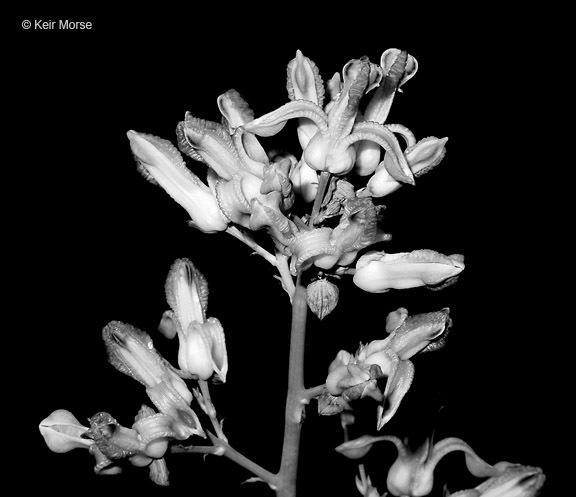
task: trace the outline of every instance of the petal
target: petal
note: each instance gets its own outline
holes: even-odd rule
[[[319,106],[312,102],[305,100],[296,100],[288,103],[269,113],[264,115],[245,125],[244,129],[259,136],[272,136],[278,133],[285,125],[288,120],[296,118],[306,118],[312,120],[323,134],[328,134],[327,116]]]
[[[335,359],[331,363],[328,368],[328,371],[331,372],[335,369],[340,366],[347,366],[350,362],[353,356],[352,354],[345,350],[340,350],[337,354]]]
[[[415,368],[412,362],[408,360],[399,360],[397,356],[393,353],[389,355],[393,363],[390,374],[387,381],[384,394],[384,403],[378,407],[378,418],[377,429],[379,430],[393,417],[400,405],[401,401],[408,391],[413,380]]]
[[[380,62],[385,74],[390,78],[399,80],[398,86],[400,87],[415,75],[418,69],[418,62],[412,55],[408,54],[404,51],[395,48],[391,48],[383,52]]]
[[[384,161],[380,162],[376,168],[373,175],[370,178],[367,183],[364,195],[368,194],[369,195],[376,198],[380,198],[388,195],[399,189],[402,185],[401,183],[393,178],[386,167],[392,160],[390,154],[386,154]]]
[[[535,497],[539,492],[545,481],[545,476],[540,468],[524,466],[517,464],[507,464],[499,463],[494,466],[502,471],[500,474],[490,478],[479,485],[476,489],[482,497]]]
[[[175,438],[182,441],[192,435],[198,435],[205,438],[204,431],[195,412],[190,408],[189,404],[178,392],[169,381],[165,379],[156,385],[146,389],[146,393],[152,402],[160,412],[169,416],[173,421],[171,427],[175,434]]]
[[[400,85],[403,78],[408,57],[407,52],[395,49],[388,49],[383,54],[381,58],[381,64],[383,71],[383,80],[375,93],[369,103],[364,114],[366,120],[384,123],[389,113],[396,91]]]
[[[176,317],[173,311],[169,310],[163,313],[158,329],[166,338],[170,339],[174,338],[177,334],[179,325]]]
[[[291,268],[292,275],[299,271],[304,270],[312,265],[315,258],[324,255],[333,255],[336,251],[335,247],[330,242],[330,237],[333,229],[325,227],[326,228],[318,228],[308,231],[303,231],[294,236],[289,245],[289,248],[292,255]]]
[[[177,129],[179,140],[179,146],[181,150],[196,159],[198,154],[202,157],[203,161],[222,178],[229,180],[238,174],[249,169],[240,156],[229,133],[224,126],[218,123],[197,118],[186,112],[185,120],[179,123]]]
[[[214,318],[209,318],[206,323],[204,330],[209,334],[211,342],[211,356],[213,369],[220,381],[225,382],[228,369],[228,359],[224,331],[222,326],[218,319]]]
[[[351,459],[358,459],[367,454],[375,443],[379,441],[388,440],[384,437],[376,437],[369,435],[364,435],[360,437],[343,443],[336,447],[335,450],[340,453]]]
[[[414,184],[414,178],[397,138],[392,130],[385,126],[372,122],[358,122],[354,127],[351,134],[341,141],[340,146],[348,146],[362,140],[367,140],[375,142],[383,148],[390,157],[390,163],[386,165],[386,168],[394,180],[405,183]]]
[[[103,328],[102,335],[107,350],[109,362],[119,371],[133,378],[148,387],[158,384],[166,375],[170,376],[172,372],[169,365],[161,355],[155,350],[152,340],[148,334],[128,324],[117,321],[112,321]]]
[[[185,258],[175,260],[169,271],[165,285],[166,298],[178,321],[180,333],[184,333],[188,328],[189,324],[193,321],[203,322],[206,317],[206,313],[208,302],[208,284],[206,279],[203,274],[199,271],[189,259]]]
[[[89,448],[94,442],[88,439],[82,438],[82,435],[88,431],[88,427],[81,425],[71,412],[63,409],[57,409],[40,423],[39,429],[49,449],[54,452],[61,453],[67,452],[76,448]]]
[[[303,55],[301,51],[297,49],[296,57],[288,64],[287,71],[287,88],[290,100],[298,100],[302,99],[310,101],[323,108],[324,90],[324,85],[317,66],[313,61]]]
[[[408,317],[391,333],[390,348],[402,359],[408,359],[417,353],[426,349],[436,340],[449,330],[451,323],[448,307],[436,312],[423,313]]]
[[[415,144],[405,150],[405,156],[411,170],[416,178],[426,173],[440,163],[445,155],[446,151],[445,145],[448,140],[447,137],[440,139],[433,137],[428,137],[419,141]],[[387,168],[391,167],[390,159],[387,155],[384,159],[384,167]]]
[[[350,378],[350,374],[346,365],[341,365],[336,367],[332,367],[326,379],[326,387],[328,392],[333,395],[338,395],[342,393],[346,388],[346,387],[340,385],[340,382],[346,378]]]
[[[252,110],[239,92],[233,89],[231,89],[226,92],[217,98],[217,104],[221,113],[225,119],[231,133],[237,128],[253,120],[254,118],[254,114]]]
[[[433,448],[426,464],[426,471],[431,473],[442,458],[449,453],[455,451],[463,451],[466,456],[466,465],[471,474],[477,477],[492,477],[502,472],[497,468],[487,463],[477,455],[471,447],[461,439],[450,437],[442,440],[436,443]]]
[[[328,119],[331,135],[333,140],[338,140],[347,136],[351,131],[357,116],[360,101],[365,92],[375,75],[372,70],[370,62],[366,57],[359,59],[353,59],[346,63],[342,71],[342,87],[336,99],[331,105],[328,114]]]
[[[190,323],[185,335],[185,340],[181,344],[178,357],[178,362],[181,369],[204,380],[209,379],[213,373],[210,336],[204,330],[204,323],[195,321]]]

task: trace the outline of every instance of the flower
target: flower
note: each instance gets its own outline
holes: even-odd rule
[[[338,353],[334,361],[330,364],[326,381],[327,394],[334,396],[341,396],[345,402],[369,396],[381,403],[378,408],[378,418],[377,429],[381,429],[393,416],[399,407],[402,399],[410,388],[414,375],[414,365],[409,359],[416,354],[439,349],[444,345],[444,338],[451,325],[448,308],[439,311],[408,316],[407,309],[401,308],[387,316],[386,331],[390,334],[386,339],[372,341],[367,345],[361,345],[354,356],[343,349]],[[377,381],[387,376],[385,389],[382,393]]]
[[[447,493],[445,497],[535,497],[545,482],[545,476],[540,468],[502,462],[494,466],[500,469],[504,468],[501,473],[488,479],[473,489],[465,490],[451,494]]]
[[[382,441],[392,442],[398,450],[398,457],[389,469],[387,479],[387,488],[392,495],[406,497],[421,497],[429,494],[432,490],[434,482],[433,473],[436,466],[443,457],[452,451],[463,451],[466,455],[466,465],[470,472],[476,477],[499,477],[508,463],[499,463],[493,466],[488,464],[475,453],[468,444],[457,438],[446,438],[431,446],[429,439],[418,449],[413,452],[396,436],[381,436],[377,437],[365,435],[353,440],[348,441],[335,448],[338,452],[353,460],[365,456],[375,443]],[[485,494],[457,494],[462,497],[478,497]],[[494,494],[490,497],[503,497],[508,494]],[[364,480],[368,480],[364,474]]]
[[[289,241],[288,248],[292,257],[291,262],[291,272],[295,275],[313,265],[324,270],[329,270],[336,265],[347,266],[353,263],[359,251],[375,243],[388,240],[389,236],[381,231],[378,226],[380,207],[374,206],[370,198],[359,198],[355,196],[339,199],[337,198],[330,202],[327,209],[336,205],[338,210],[341,214],[338,225],[334,228],[324,227],[303,230],[294,235]],[[328,217],[338,214],[334,213],[324,217]]]
[[[404,152],[408,164],[415,178],[416,178],[426,173],[441,162],[446,152],[445,144],[448,140],[447,137],[440,139],[433,137],[427,137],[409,146]],[[375,173],[369,180],[365,188],[359,193],[362,196],[369,195],[373,197],[383,197],[393,192],[402,186],[401,183],[392,178],[388,171],[390,158],[387,153],[382,162],[378,164],[375,169]]]
[[[418,67],[416,59],[405,51],[392,48],[383,52],[380,62],[383,74],[382,80],[379,86],[375,91],[365,110],[363,120],[383,124],[386,120],[397,91],[403,91],[399,88],[415,75]],[[356,162],[354,168],[355,172],[362,176],[372,174],[380,162],[381,151],[379,146],[371,141],[360,141],[358,145]],[[402,133],[404,137],[408,137],[409,145],[411,133]]]
[[[436,466],[443,457],[452,451],[463,451],[466,456],[466,465],[471,474],[478,477],[493,477],[502,473],[502,464],[490,465],[483,460],[474,452],[470,446],[460,439],[456,438],[446,438],[431,446],[428,439],[418,450],[411,452],[400,439],[394,436],[386,436],[380,438],[394,443],[398,451],[398,457],[389,470],[387,480],[387,487],[391,494],[395,496],[421,497],[430,494],[434,483],[433,473]]]
[[[193,226],[206,233],[212,233],[225,230],[228,226],[228,222],[219,209],[214,192],[187,168],[181,155],[175,147],[168,141],[151,135],[129,131],[127,134],[130,141],[131,148],[140,170],[146,179],[161,186],[170,196],[188,212]]]
[[[214,318],[206,318],[208,299],[208,284],[204,276],[193,264],[190,260],[183,258],[175,261],[172,265],[166,281],[166,298],[172,310],[164,312],[160,327],[165,333],[172,337],[177,332],[179,339],[179,345],[178,362],[180,367],[187,375],[207,380],[215,373],[222,382],[226,382],[226,375],[228,368],[228,362],[224,331],[218,319]]]
[[[228,366],[228,362],[223,329],[219,321],[215,318],[209,318],[206,322],[202,323],[195,321],[191,323],[185,333],[181,335],[178,362],[182,369],[192,375],[196,375],[203,380],[208,380],[215,373],[219,380],[225,383]]]
[[[184,381],[173,368],[155,349],[149,335],[128,324],[117,321],[113,321],[103,328],[102,334],[107,350],[109,361],[117,370],[135,379],[146,386],[146,393],[159,411],[173,418],[173,429],[178,439],[183,440],[192,435],[206,436],[196,415],[190,406],[193,397]]]
[[[424,249],[408,252],[392,254],[372,251],[359,258],[356,264],[356,271],[353,278],[354,283],[360,288],[370,293],[381,293],[393,289],[403,289],[424,286],[437,286],[454,282],[456,277],[461,273],[464,268],[463,256],[458,254],[447,256],[431,250]]]
[[[207,164],[210,168],[208,174],[209,183],[215,193],[217,204],[221,212],[229,222],[235,223],[255,231],[266,227],[275,239],[282,244],[283,239],[291,234],[292,230],[291,222],[281,213],[281,208],[288,208],[292,201],[292,190],[288,178],[291,161],[283,161],[279,164],[270,164],[266,155],[254,135],[248,132],[240,123],[249,123],[250,115],[237,100],[239,96],[235,93],[228,92],[219,98],[219,104],[228,127],[218,123],[197,118],[188,112],[184,120],[177,125],[178,145],[180,150],[194,159]],[[274,179],[278,180],[278,190],[275,184]]]
[[[67,452],[76,448],[89,448],[94,442],[81,437],[89,428],[81,424],[70,411],[59,409],[54,411],[40,423],[39,429],[47,445],[52,452],[62,453]]]
[[[182,258],[174,261],[168,273],[165,284],[166,298],[171,310],[164,312],[159,328],[163,333],[171,338],[177,334],[178,330],[182,331],[187,329],[190,323],[194,321],[205,322],[208,303],[208,283],[204,276],[188,258]]]
[[[96,460],[95,473],[100,474],[114,474],[122,471],[122,467],[117,465],[119,460],[126,459],[133,465],[139,467],[150,466],[150,478],[159,485],[168,485],[168,475],[165,461],[163,457],[168,448],[168,444],[171,439],[178,438],[177,434],[173,431],[174,419],[166,414],[156,413],[150,407],[143,405],[135,419],[132,428],[124,427],[114,419],[109,413],[99,412],[90,418],[90,429],[82,435],[92,443],[90,451]]]
[[[299,119],[298,135],[304,152],[303,159],[308,166],[317,171],[327,171],[336,175],[346,174],[353,169],[356,157],[355,144],[362,140],[367,140],[375,143],[391,154],[390,173],[396,180],[413,184],[413,177],[396,137],[390,129],[374,122],[356,122],[361,99],[365,94],[379,85],[382,78],[382,69],[369,61],[366,57],[351,60],[343,67],[342,76],[337,73],[327,84],[332,100],[323,107],[324,97],[322,80],[315,64],[298,50],[296,57],[288,66],[288,90],[291,101],[283,106],[244,125],[244,129],[259,136],[271,136],[277,134],[290,119]]]

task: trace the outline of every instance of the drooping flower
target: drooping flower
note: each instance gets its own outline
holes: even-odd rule
[[[466,465],[471,474],[478,477],[492,477],[498,475],[502,471],[498,465],[493,466],[488,464],[475,453],[470,446],[460,439],[456,438],[446,438],[431,446],[429,439],[418,449],[413,453],[398,437],[388,436],[381,439],[393,442],[398,451],[398,457],[389,470],[387,480],[387,488],[393,496],[401,496],[420,497],[428,495],[432,490],[434,483],[434,470],[442,458],[449,453],[455,451],[463,451],[466,456]]]
[[[381,429],[395,414],[403,398],[410,388],[414,375],[415,367],[409,359],[418,353],[436,350],[444,345],[444,338],[451,325],[448,308],[439,311],[408,316],[406,309],[401,308],[387,316],[386,330],[389,334],[388,338],[373,341],[366,345],[361,345],[355,356],[344,350],[339,352],[335,360],[330,364],[326,384],[327,395],[341,396],[345,402],[369,396],[382,403],[378,406],[378,418],[377,429]],[[386,376],[386,385],[383,392],[378,382]]]
[[[187,168],[181,155],[178,151],[169,141],[151,135],[129,131],[128,136],[133,153],[139,166],[140,171],[146,179],[161,186],[172,198],[188,212],[193,226],[206,233],[212,233],[225,230],[228,225],[228,221],[223,215],[218,206],[214,192]]]
[[[513,475],[506,475],[506,470],[510,467],[509,463],[488,464],[475,453],[470,446],[460,439],[456,438],[446,438],[431,446],[429,439],[415,451],[411,451],[407,445],[396,436],[381,436],[377,437],[366,435],[357,439],[345,442],[337,447],[336,451],[350,458],[355,459],[362,457],[370,450],[375,443],[382,441],[392,442],[397,447],[398,457],[388,471],[387,482],[388,491],[393,495],[399,497],[422,497],[427,495],[432,491],[434,483],[434,469],[444,456],[454,451],[461,451],[465,453],[466,459],[466,465],[471,474],[478,477],[492,477],[478,488],[484,490],[490,488],[511,488],[522,478],[519,474],[534,476],[541,473],[538,468],[522,468],[526,471],[512,471]],[[487,497],[524,496],[520,493],[465,493],[473,491],[459,492],[453,496],[464,497]],[[536,478],[531,480],[530,488],[541,486],[542,482]],[[514,468],[518,465],[510,465]],[[527,497],[534,494],[526,494]]]
[[[356,271],[353,278],[354,283],[360,288],[371,293],[381,293],[393,289],[405,289],[423,286],[436,287],[440,285],[452,283],[464,268],[463,256],[457,255],[446,256],[432,250],[423,249],[410,252],[391,254],[383,252],[370,252],[359,258],[356,264]]]

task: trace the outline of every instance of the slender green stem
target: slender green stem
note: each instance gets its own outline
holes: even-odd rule
[[[322,384],[317,386],[305,389],[302,393],[302,401],[306,403],[307,403],[312,399],[321,395],[325,388],[325,384]]]
[[[305,405],[304,401],[304,358],[306,323],[308,307],[306,301],[306,290],[300,281],[302,276],[298,275],[292,304],[292,317],[289,366],[288,387],[285,414],[285,426],[280,469],[277,475],[278,479],[277,497],[296,497],[296,481],[298,465],[301,427]]]
[[[223,455],[248,470],[268,484],[273,489],[277,488],[278,479],[277,475],[273,474],[240,453],[232,447],[225,441],[217,437],[208,431],[208,435],[215,447],[222,448],[224,452]]]
[[[204,404],[205,411],[210,419],[218,437],[219,438],[227,442],[227,439],[223,432],[221,424],[217,418],[216,410],[212,402],[209,390],[209,386],[207,381],[199,379],[199,384]]]
[[[288,293],[291,303],[293,298],[295,287],[294,281],[289,269],[288,262],[288,257],[276,250],[277,267],[284,289]]]
[[[170,447],[171,453],[183,453],[181,454],[187,453],[212,454],[219,455],[219,448],[214,446],[191,446],[179,445],[175,445]]]
[[[234,226],[229,226],[226,230],[226,232],[241,241],[254,250],[254,252],[261,256],[274,266],[276,266],[276,260],[275,256],[257,244],[251,236]]]
[[[310,223],[314,224],[316,219],[318,215],[323,201],[327,187],[330,182],[330,173],[326,171],[322,171],[319,176],[318,189],[314,201],[313,205],[310,219]]]

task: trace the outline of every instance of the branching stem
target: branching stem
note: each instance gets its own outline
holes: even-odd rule
[[[223,432],[221,424],[217,418],[216,410],[212,402],[210,394],[208,382],[199,378],[199,384],[203,399],[205,410],[208,416],[209,417],[218,437],[222,440],[227,441],[227,439]]]
[[[254,252],[261,256],[274,266],[276,266],[276,260],[275,256],[256,243],[252,237],[249,234],[245,233],[236,227],[234,226],[229,226],[226,230],[226,232],[241,241],[254,250]]]

